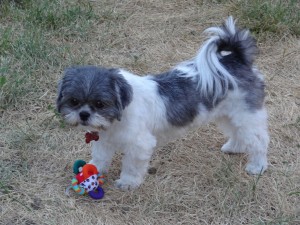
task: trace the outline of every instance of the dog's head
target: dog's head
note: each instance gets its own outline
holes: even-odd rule
[[[91,66],[84,66],[82,67],[74,67],[66,69],[63,79],[60,81],[58,89],[57,108],[58,112],[62,115],[64,119],[68,124],[76,126],[83,126],[88,129],[95,130],[106,129],[116,120],[121,120],[122,111],[130,102],[132,98],[132,89],[122,75],[120,75],[118,69],[108,69]]]

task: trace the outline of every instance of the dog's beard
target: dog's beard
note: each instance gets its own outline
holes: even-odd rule
[[[74,111],[70,111],[72,112],[69,112],[63,115],[64,121],[68,124],[72,126],[77,126],[79,125],[79,121],[80,119],[78,113]]]
[[[63,117],[66,123],[72,126],[74,126],[84,130],[98,131],[102,130],[106,130],[111,124],[111,122],[102,116],[96,113],[95,113],[86,121],[82,121],[80,118],[79,113],[74,111],[71,111],[63,115]]]
[[[86,122],[88,122],[88,126],[92,127],[93,128],[97,128],[95,129],[102,130],[100,129],[106,130],[111,124],[111,122],[102,116],[96,113],[95,114],[91,116],[91,118]]]

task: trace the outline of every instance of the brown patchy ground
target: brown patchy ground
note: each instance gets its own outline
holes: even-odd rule
[[[28,99],[20,110],[3,112],[1,121],[6,121],[1,129],[0,146],[0,156],[7,167],[7,177],[11,173],[16,180],[8,189],[7,194],[2,188],[0,194],[0,224],[295,224],[300,224],[300,88],[300,40],[292,37],[285,37],[280,40],[270,39],[259,43],[261,52],[257,64],[266,76],[267,90],[266,106],[268,107],[271,140],[269,151],[270,166],[267,172],[260,177],[249,176],[244,171],[246,159],[244,155],[224,155],[219,151],[225,140],[213,125],[206,126],[156,151],[151,164],[158,171],[154,174],[148,175],[144,183],[138,190],[126,192],[114,189],[112,183],[117,177],[120,169],[119,156],[115,160],[104,188],[106,192],[105,198],[99,201],[95,201],[88,197],[77,196],[73,192],[69,198],[64,193],[72,178],[72,164],[77,159],[90,160],[90,146],[84,144],[83,134],[68,128],[60,128],[58,119],[51,120],[53,113],[46,108],[50,104],[54,104],[56,96],[56,82],[60,78],[62,67],[48,72],[50,76],[42,83],[45,95],[39,96],[40,101],[34,104]],[[193,57],[205,37],[200,33],[209,26],[220,24],[227,15],[227,11],[224,6],[210,2],[203,5],[191,0],[183,1],[136,0],[132,1],[107,1],[101,4],[93,1],[97,13],[111,12],[107,17],[110,23],[99,20],[86,40],[78,40],[70,43],[73,53],[83,55],[87,63],[114,67],[123,67],[138,74],[157,73],[166,70],[178,62]]]

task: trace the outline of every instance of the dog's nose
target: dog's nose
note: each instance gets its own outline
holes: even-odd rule
[[[91,114],[85,111],[83,111],[79,113],[79,115],[82,121],[87,121],[89,119],[90,115]]]

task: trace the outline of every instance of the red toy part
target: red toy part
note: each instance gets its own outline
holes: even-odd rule
[[[98,170],[97,170],[96,166],[95,166],[92,164],[86,164],[85,166],[84,164],[83,171],[82,170],[84,179],[86,179],[91,176],[93,175],[97,175],[98,174]]]
[[[79,184],[83,182],[85,179],[83,175],[83,172],[81,172],[77,174],[76,177],[77,180]]]

